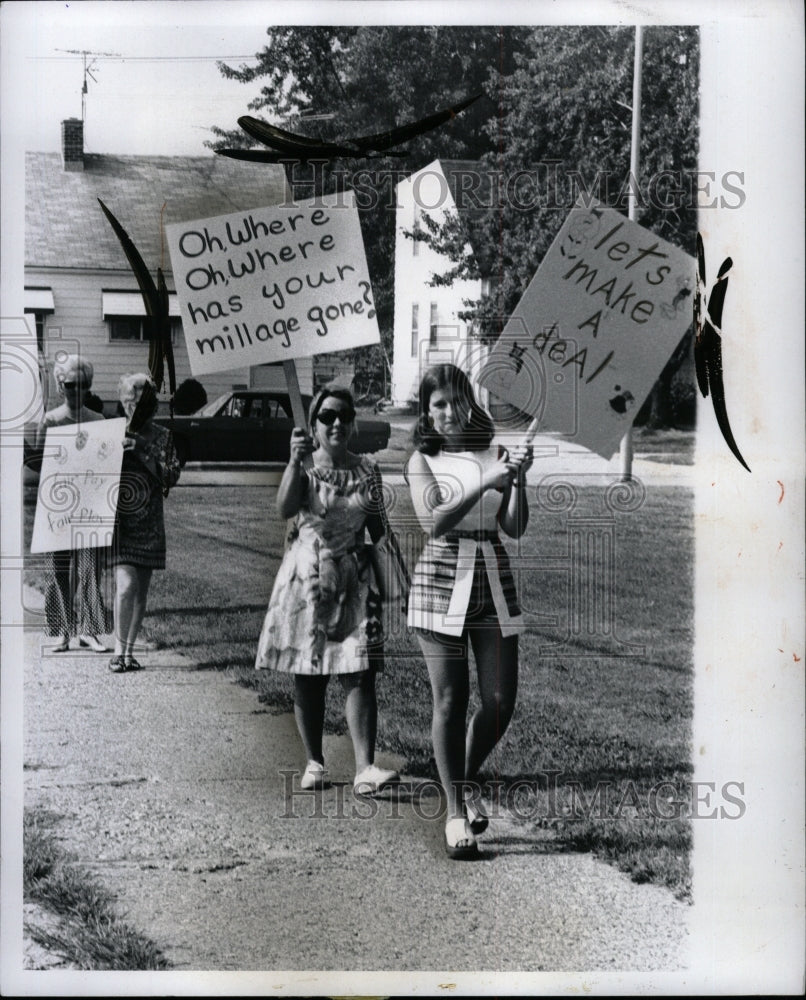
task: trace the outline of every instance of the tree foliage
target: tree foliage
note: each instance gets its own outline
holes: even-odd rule
[[[448,284],[460,277],[489,276],[489,290],[479,301],[467,303],[464,315],[481,337],[495,339],[581,191],[625,213],[629,186],[634,29],[616,27],[308,26],[270,28],[256,67],[220,67],[224,76],[244,81],[262,80],[262,91],[248,107],[284,128],[329,140],[369,134],[422,117],[480,91],[486,95],[446,125],[412,140],[403,158],[326,162],[292,177],[295,194],[307,196],[351,187],[356,193],[383,343],[391,354],[395,231],[395,183],[437,158],[477,160],[492,196],[480,211],[464,212],[439,226],[426,224],[412,236],[428,243],[452,261],[433,283]],[[638,222],[692,253],[696,228],[696,198],[689,182],[696,169],[698,34],[694,27],[649,27],[644,30],[642,117]],[[252,144],[242,131],[214,128],[213,148]]]
[[[266,45],[257,55],[257,66],[235,68],[219,63],[223,76],[244,82],[263,81],[260,95],[247,107],[286,129],[331,140],[375,133],[425,116],[478,92],[490,93],[489,82],[496,72],[509,72],[514,66],[514,52],[527,30],[519,28],[444,26],[385,26],[305,27],[270,28]],[[382,340],[390,354],[392,340],[395,221],[395,183],[438,157],[477,159],[491,147],[484,126],[495,113],[495,102],[485,96],[445,125],[408,143],[406,157],[386,157],[370,160],[340,160],[294,170],[289,178],[297,195],[304,197],[351,187],[356,192]],[[210,148],[249,147],[252,141],[240,129],[211,128],[217,139],[206,143]]]

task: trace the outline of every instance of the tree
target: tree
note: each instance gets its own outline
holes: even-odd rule
[[[257,54],[258,66],[234,68],[219,63],[223,76],[245,82],[264,80],[260,95],[248,105],[250,112],[263,112],[280,127],[327,139],[374,133],[450,106],[468,95],[489,90],[489,81],[498,73],[509,73],[514,67],[514,53],[528,33],[524,28],[441,26],[330,26],[269,28],[267,45]],[[406,156],[360,161],[337,161],[291,172],[289,178],[297,196],[310,196],[346,188],[355,189],[383,346],[391,357],[393,336],[395,204],[394,184],[439,156],[476,159],[494,147],[486,126],[496,112],[495,102],[485,96],[446,125],[412,140]],[[212,127],[216,139],[206,143],[211,149],[252,145],[243,131]]]
[[[482,90],[486,95],[449,123],[411,142],[406,157],[319,164],[316,170],[298,171],[292,178],[296,194],[311,196],[349,187],[355,189],[383,344],[391,356],[394,288],[394,184],[436,158],[476,160],[494,195],[488,208],[463,214],[434,229],[424,228],[418,236],[448,255],[454,264],[434,281],[448,284],[459,276],[490,276],[490,292],[467,306],[465,314],[483,338],[495,340],[581,190],[625,212],[629,177],[634,29],[610,27],[315,26],[270,28],[256,67],[219,67],[227,78],[266,82],[249,108],[294,131],[329,139],[373,133],[423,116]],[[694,27],[652,27],[645,29],[639,222],[692,253],[697,222],[694,192],[658,179],[665,170],[690,178],[696,169],[698,32]],[[243,131],[215,128],[211,148],[252,144]],[[465,251],[468,242],[475,250],[470,258]],[[671,383],[672,370],[660,380]]]
[[[463,212],[439,227],[426,227],[416,236],[453,260],[453,266],[433,281],[438,284],[483,274],[490,278],[490,291],[478,301],[468,302],[461,318],[474,322],[483,340],[496,340],[580,192],[626,213],[629,187],[634,28],[596,27],[534,28],[515,57],[512,73],[501,72],[490,84],[499,95],[499,116],[487,124],[488,135],[497,139],[497,150],[482,157],[480,168],[489,177],[496,197],[485,212]],[[690,27],[645,28],[638,222],[693,254],[696,229],[696,195],[693,185],[697,163],[697,94],[698,32]],[[662,375],[644,414],[661,423],[670,419],[665,405],[674,374],[690,357],[690,332]],[[475,250],[470,257],[465,251],[468,244]]]

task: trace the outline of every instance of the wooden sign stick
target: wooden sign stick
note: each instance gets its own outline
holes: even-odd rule
[[[291,405],[294,425],[307,431],[307,418],[299,384],[295,361],[292,359],[283,361],[283,367]],[[304,468],[309,468],[312,464],[312,456],[306,456],[302,463]]]
[[[539,425],[539,418],[535,417],[530,423],[526,431],[523,441],[523,446],[528,447],[532,442],[537,433]]]

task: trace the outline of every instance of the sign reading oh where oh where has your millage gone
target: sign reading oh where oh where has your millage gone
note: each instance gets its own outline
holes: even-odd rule
[[[83,548],[107,547],[111,544],[118,503],[132,503],[140,483],[120,483],[126,421],[124,417],[83,423],[50,427],[47,431],[42,461],[31,546],[32,553]]]
[[[352,192],[343,192],[292,205],[264,207],[166,227],[176,290],[179,298],[190,366],[194,376],[259,364],[288,360],[377,343],[380,338],[358,215]]]
[[[595,203],[576,205],[570,212],[485,363],[479,382],[496,396],[539,419],[539,430],[559,433],[608,459],[612,456],[692,320],[695,259],[619,213]]]

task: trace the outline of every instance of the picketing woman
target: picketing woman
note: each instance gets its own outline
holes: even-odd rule
[[[169,430],[152,422],[158,406],[155,385],[147,373],[137,373],[121,376],[118,389],[119,400],[127,421],[116,522],[111,551],[111,562],[115,570],[115,650],[108,667],[114,674],[142,669],[134,654],[136,643],[146,609],[148,592],[153,571],[166,568],[166,544],[163,499],[179,479],[180,467]]]
[[[47,579],[45,597],[46,635],[58,637],[53,652],[68,651],[71,637],[78,636],[78,645],[99,652],[109,651],[97,636],[111,632],[111,610],[103,600],[101,585],[106,548],[83,548],[47,553]],[[86,406],[86,398],[92,385],[94,370],[90,362],[76,354],[60,357],[54,365],[54,377],[62,403],[46,413],[37,430],[37,451],[44,447],[48,428],[82,424],[105,419],[102,414]]]
[[[487,828],[488,820],[476,779],[481,766],[507,729],[515,706],[518,676],[518,630],[523,624],[508,556],[499,537],[499,529],[515,539],[523,534],[529,521],[524,477],[532,462],[531,446],[507,450],[493,444],[495,429],[489,414],[478,405],[466,374],[451,364],[427,369],[419,386],[419,414],[414,433],[415,450],[406,469],[414,510],[428,538],[412,576],[407,623],[414,629],[425,658],[433,693],[432,738],[436,763],[447,802],[445,849],[453,859],[469,859],[478,855],[476,836]],[[469,652],[473,650],[481,705],[466,725],[470,686]]]
[[[344,388],[330,385],[319,392],[310,405],[307,428],[295,427],[290,440],[290,459],[278,488],[277,507],[281,518],[292,519],[285,554],[274,583],[257,650],[256,667],[294,674],[295,718],[308,762],[300,783],[303,789],[323,788],[328,781],[323,752],[323,734],[326,692],[331,676],[338,676],[345,698],[345,712],[355,756],[354,790],[371,795],[399,777],[395,771],[378,767],[374,760],[377,721],[376,676],[383,668],[382,606],[365,539],[367,530],[373,543],[383,536],[385,528],[380,472],[375,461],[349,451],[356,415],[352,394]]]

